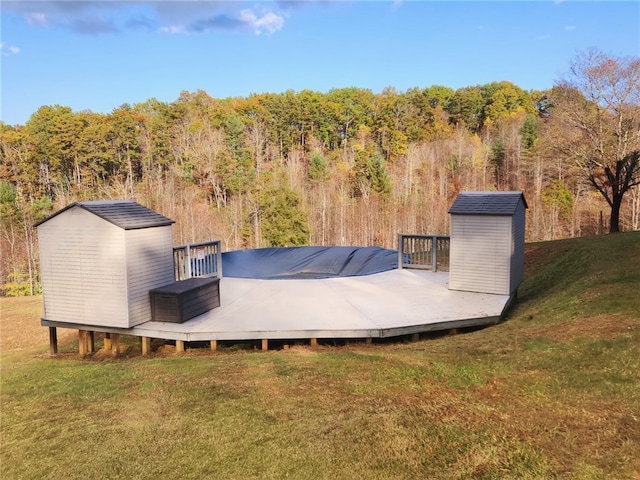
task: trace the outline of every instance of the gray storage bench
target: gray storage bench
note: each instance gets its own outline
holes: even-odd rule
[[[219,278],[213,277],[198,277],[179,281],[151,290],[150,295],[152,315],[152,320],[160,322],[182,323],[212,309],[220,306]]]

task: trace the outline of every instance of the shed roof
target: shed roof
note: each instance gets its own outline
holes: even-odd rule
[[[522,192],[516,191],[510,191],[506,192],[460,192],[449,211],[450,214],[473,215],[484,215],[507,216],[513,215],[521,201],[524,203],[524,207],[528,208],[526,201]]]
[[[134,201],[125,200],[91,201],[75,202],[62,209],[45,219],[37,223],[35,226],[41,225],[56,216],[74,207],[79,207],[125,230],[129,230],[171,225],[174,221],[150,209],[141,205]]]

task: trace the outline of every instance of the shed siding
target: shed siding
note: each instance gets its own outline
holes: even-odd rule
[[[515,292],[524,279],[524,258],[525,254],[524,250],[525,240],[525,227],[526,211],[524,202],[520,202],[513,217],[513,258],[511,262],[510,285],[510,293]]]
[[[157,227],[126,231],[127,279],[129,298],[129,327],[151,320],[151,313],[149,291],[173,282],[174,276],[171,226]]]
[[[66,318],[70,321],[78,321],[83,311],[83,303],[80,295],[74,293],[81,290],[81,280],[80,263],[74,260],[80,250],[81,239],[76,235],[70,232],[62,220],[56,221],[52,221],[39,227],[40,240],[39,244],[42,282],[43,287],[44,314],[45,318],[58,319]],[[43,241],[42,238],[55,238],[60,240],[52,241]]]
[[[450,289],[499,294],[508,294],[510,289],[509,274],[512,248],[511,216],[460,215],[452,215],[451,226]]]
[[[110,325],[120,327],[128,327],[125,277],[125,253],[122,248],[125,231],[78,207],[74,207],[65,214],[58,216],[39,226],[39,237],[47,241],[41,241],[40,246],[44,292],[45,316],[49,320],[83,323],[89,325]]]

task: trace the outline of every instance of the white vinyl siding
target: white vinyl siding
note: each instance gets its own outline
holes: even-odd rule
[[[47,272],[43,276],[45,307],[45,318],[91,325],[104,325],[105,320],[116,326],[127,326],[127,303],[124,279],[125,257],[121,247],[124,236],[124,230],[106,222],[92,214],[76,207],[42,225],[39,231],[41,242],[41,257],[47,264]]]
[[[510,289],[509,275],[513,241],[511,229],[511,216],[453,215],[451,220],[450,289],[499,294],[508,294]]]
[[[128,265],[127,281],[129,296],[129,326],[134,326],[147,321],[151,318],[151,311],[149,294],[150,290],[166,285],[174,281],[174,274],[171,226],[162,227],[148,228],[127,231],[126,240],[126,246]]]

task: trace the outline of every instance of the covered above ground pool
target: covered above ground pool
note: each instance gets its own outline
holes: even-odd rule
[[[378,247],[316,246],[301,246],[303,247],[270,248],[230,251],[222,254],[222,264],[225,277],[261,279],[313,279],[358,276],[374,274],[398,268],[398,256],[397,251]]]

